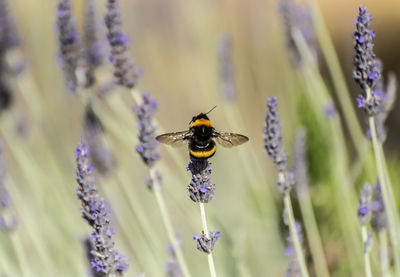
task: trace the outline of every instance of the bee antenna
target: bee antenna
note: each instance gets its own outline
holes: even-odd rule
[[[217,106],[214,106],[211,110],[206,113],[206,115],[213,111]]]

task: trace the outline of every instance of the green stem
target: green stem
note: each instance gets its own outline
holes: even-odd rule
[[[292,239],[297,258],[301,272],[302,277],[307,277],[309,276],[304,257],[300,242],[297,231],[296,230],[295,223],[292,206],[291,202],[290,195],[288,192],[284,197],[284,204],[285,210],[287,214],[287,219],[288,221],[290,234]]]
[[[161,185],[158,180],[155,169],[151,168],[149,172],[154,185],[153,189],[154,193],[161,215],[164,224],[167,231],[167,234],[172,245],[179,264],[181,269],[184,276],[189,277],[191,276],[184,258],[182,252],[182,251],[174,234],[171,222],[161,191]]]
[[[391,190],[390,183],[388,182],[388,178],[385,173],[385,166],[383,158],[383,153],[381,150],[380,144],[377,137],[375,125],[375,120],[373,116],[370,116],[368,119],[371,133],[372,141],[379,181],[380,181],[382,194],[385,205],[386,208],[389,226],[389,233],[393,248],[394,263],[395,267],[396,276],[400,276],[400,252],[398,238],[398,234],[397,230],[399,225],[398,224],[398,216],[394,204],[391,200],[391,196],[389,195]],[[370,89],[366,89],[367,99],[370,97],[371,93]]]
[[[202,223],[204,233],[205,231],[206,236],[209,236],[209,232],[208,230],[206,216],[205,211],[204,204],[200,202],[199,204],[200,208]],[[208,255],[208,261],[210,273],[211,277],[217,277],[213,259],[212,253],[211,251]]]
[[[365,271],[366,277],[372,277],[370,261],[369,256],[369,250],[367,249],[365,249],[367,242],[368,238],[368,234],[367,229],[365,225],[362,225],[361,228],[362,235],[362,239],[364,246],[364,261]]]
[[[322,277],[330,277],[329,273],[325,258],[325,256],[317,224],[313,210],[311,200],[308,193],[304,196],[297,193],[298,195],[299,203],[305,226],[307,237],[309,243],[310,249],[314,263],[315,270],[317,276]]]
[[[389,263],[388,261],[388,257],[387,238],[387,230],[385,229],[381,230],[380,230],[378,235],[379,237],[380,252],[379,255],[381,268],[382,274],[383,277],[389,277],[391,276],[388,268]]]

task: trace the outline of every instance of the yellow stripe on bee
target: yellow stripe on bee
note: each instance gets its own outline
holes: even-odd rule
[[[203,125],[214,128],[213,124],[207,119],[201,118],[199,119],[198,119],[192,123],[190,127],[194,127]]]
[[[190,149],[189,150],[190,154],[195,157],[198,158],[205,158],[209,157],[215,153],[216,149],[216,145],[214,145],[212,149],[208,151],[194,151]]]

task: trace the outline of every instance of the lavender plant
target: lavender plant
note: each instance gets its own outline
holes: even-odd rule
[[[1,0],[0,3],[0,71],[4,73],[6,72],[16,74],[20,73],[24,68],[24,61],[22,60],[13,61],[13,63],[9,63],[7,57],[10,51],[19,47],[21,43],[20,37],[15,24],[14,19],[10,10],[8,0]]]
[[[204,160],[192,159],[187,168],[192,173],[192,179],[190,185],[186,186],[189,192],[189,196],[192,201],[199,203],[200,209],[203,228],[200,235],[194,234],[193,238],[197,243],[197,249],[207,254],[211,277],[216,277],[216,274],[212,251],[218,238],[220,237],[220,232],[207,231],[208,229],[205,211],[204,204],[212,200],[215,192],[215,184],[211,184],[211,172],[212,174],[211,164],[208,159]]]
[[[103,48],[102,41],[99,40],[99,27],[97,22],[96,9],[96,2],[93,0],[86,0],[85,7],[84,28],[83,43],[85,50],[84,56],[86,61],[87,68],[86,73],[86,87],[90,87],[96,82],[95,77],[95,72],[96,68],[103,64]]]
[[[79,40],[74,15],[73,17],[72,11],[71,0],[59,0],[57,7],[57,24],[59,44],[59,53],[62,64],[63,69],[68,90],[72,92],[76,92],[78,85],[78,78],[76,74],[78,67],[81,55],[81,48]]]
[[[200,203],[207,203],[212,200],[215,193],[215,184],[211,184],[211,175],[212,171],[211,164],[208,160],[192,160],[189,164],[187,169],[192,173],[192,179],[190,183],[187,187],[189,194],[190,199],[195,202]]]
[[[20,38],[12,16],[9,7],[7,0],[1,0],[0,3],[0,112],[7,110],[13,103],[15,97],[9,85],[6,80],[6,76],[10,71],[18,73],[18,72],[22,71],[22,65],[12,65],[8,63],[7,59],[7,55],[9,51],[19,46],[20,46]],[[14,68],[9,68],[13,66]]]
[[[156,111],[158,105],[156,100],[150,98],[150,96],[148,93],[144,93],[142,96],[143,103],[139,107],[135,108],[135,113],[137,117],[137,126],[139,130],[138,139],[139,139],[139,143],[136,148],[136,150],[139,154],[144,164],[150,168],[161,158],[160,151],[158,145],[159,143],[155,140],[155,135],[157,128],[153,122],[153,117]]]
[[[155,138],[155,134],[157,127],[152,120],[157,108],[157,100],[151,99],[149,93],[144,93],[142,96],[142,104],[138,106],[134,106],[134,111],[137,118],[137,124],[139,131],[138,135],[139,143],[136,148],[136,150],[140,156],[143,162],[148,168],[150,177],[147,183],[148,187],[153,191],[169,238],[183,274],[183,276],[187,277],[191,276],[182,253],[182,251],[175,236],[169,215],[161,193],[162,183],[161,173],[154,169],[154,165],[161,157],[158,143]]]
[[[118,162],[118,171],[113,171],[105,179],[105,197],[116,199],[122,240],[132,258],[131,275],[145,271],[147,276],[160,276],[163,269],[172,277],[185,276],[173,246],[167,268],[162,268],[167,256],[162,250],[164,245],[163,218],[148,225],[148,219],[157,219],[150,197],[159,190],[167,197],[161,213],[171,206],[169,217],[174,223],[187,225],[184,234],[199,223],[190,202],[199,203],[205,223],[204,203],[209,203],[215,196],[215,164],[193,161],[188,165],[191,178],[187,191],[177,186],[167,186],[167,182],[181,183],[175,165],[182,165],[185,156],[178,151],[166,156],[163,173],[165,183],[162,189],[163,176],[158,168],[159,151],[155,151],[154,130],[158,130],[153,119],[138,127],[140,143],[136,148],[150,175],[146,182],[151,195],[146,195],[145,187],[129,186],[140,174],[141,167],[132,160],[131,150],[136,133],[132,131],[132,120],[128,95],[111,94],[97,98],[103,79],[101,73],[110,74],[108,66],[98,68],[101,50],[99,39],[103,37],[95,25],[95,8],[100,8],[98,1],[86,0],[75,8],[84,7],[82,41],[82,58],[67,56],[79,42],[77,37],[65,35],[63,49],[68,59],[62,68],[71,73],[69,87],[90,86],[90,101],[77,105],[78,99],[57,92],[58,76],[52,68],[47,50],[53,49],[54,35],[43,31],[50,13],[31,1],[12,1],[0,0],[0,63],[6,60],[0,67],[0,132],[10,153],[6,195],[13,195],[11,208],[17,208],[20,227],[10,234],[0,234],[0,275],[15,276],[107,275],[96,266],[87,271],[81,244],[76,239],[80,220],[69,211],[77,207],[66,181],[71,177],[71,169],[65,158],[65,151],[70,152],[71,140],[80,134],[90,148],[89,161],[101,174],[113,168],[113,157],[100,150],[105,138],[113,144],[113,155]],[[280,170],[278,186],[284,197],[290,195],[292,186],[298,193],[299,210],[307,198],[311,201],[324,239],[321,256],[313,253],[312,241],[317,237],[309,228],[308,216],[301,211],[304,238],[300,234],[300,225],[294,220],[294,227],[304,256],[303,239],[307,241],[312,257],[307,257],[308,267],[316,268],[310,275],[323,276],[316,267],[322,264],[315,257],[322,258],[325,249],[332,274],[336,276],[362,276],[361,252],[353,180],[375,178],[368,154],[352,156],[353,150],[346,147],[347,132],[342,133],[342,123],[346,123],[358,151],[370,143],[362,134],[355,136],[358,126],[340,117],[353,111],[354,100],[336,111],[332,109],[328,87],[324,86],[324,74],[310,60],[311,55],[295,42],[292,58],[298,57],[302,66],[296,68],[304,82],[307,92],[315,101],[303,101],[302,86],[277,62],[284,58],[277,47],[277,37],[265,36],[264,26],[276,26],[275,16],[266,16],[265,8],[269,4],[258,0],[239,12],[228,0],[212,6],[208,1],[200,1],[193,5],[181,2],[156,5],[151,1],[123,2],[128,22],[126,32],[134,31],[142,61],[151,61],[149,70],[154,74],[147,81],[166,94],[160,97],[171,115],[161,122],[167,123],[203,105],[219,104],[226,118],[216,116],[216,121],[227,122],[226,129],[241,130],[252,136],[260,106],[257,88],[272,85],[271,79],[297,91],[285,97],[291,127],[302,121],[309,132],[310,181],[305,174],[307,164],[299,158],[293,176],[288,169],[289,159],[282,146],[280,125],[271,122],[271,143],[265,146]],[[219,276],[285,276],[301,275],[301,268],[290,230],[287,239],[288,248],[283,256],[282,234],[276,220],[276,211],[280,206],[269,193],[270,188],[263,185],[270,174],[263,169],[255,142],[242,149],[228,153],[233,161],[225,160],[220,164],[232,166],[234,159],[242,164],[240,168],[234,168],[224,177],[229,185],[229,196],[213,204],[219,210],[214,219],[223,230],[224,240],[218,243]],[[380,251],[379,259],[383,276],[389,277],[396,260],[396,243],[391,240],[385,242],[397,203],[386,202],[384,195],[396,197],[384,184],[391,179],[395,185],[399,178],[395,172],[389,178],[383,160],[384,178],[372,204],[372,226],[376,232]],[[122,30],[118,5],[110,5],[109,22],[116,21],[117,28],[113,29],[114,65],[118,67],[116,81],[129,89],[138,79],[123,70],[131,70],[127,39]],[[388,86],[380,88],[378,79],[371,91],[380,102],[374,114],[377,143],[381,148],[386,136]],[[225,36],[221,41],[218,69],[215,59],[204,58],[212,25],[228,26],[235,40],[235,73],[232,61],[232,42]],[[20,48],[12,47],[2,56],[2,38],[16,33],[3,30],[2,23],[13,25],[11,11],[15,6],[17,13],[15,18],[27,43]],[[212,252],[220,233],[203,228],[194,238],[193,246],[207,255]],[[7,72],[12,56],[22,50],[34,66],[16,78]],[[13,121],[21,110],[26,111],[31,124],[29,136],[22,137],[15,133]],[[292,25],[287,31],[294,41],[293,32],[305,37],[306,47],[313,47],[301,29],[310,20],[294,13],[295,18],[288,19]],[[315,15],[314,0],[307,0],[323,50],[330,42],[327,31]],[[193,275],[207,276],[195,250],[186,253]],[[60,24],[57,29],[68,30],[72,18],[70,6],[57,8]],[[216,82],[214,73],[219,69],[222,103],[215,103],[215,90],[207,86]],[[0,220],[9,211],[8,199],[0,185]],[[100,257],[91,237],[86,242],[89,263]],[[346,94],[346,87],[341,86],[336,73],[331,75],[336,91]],[[370,253],[373,273],[379,274],[373,251],[379,247],[374,247]],[[340,71],[340,65],[333,66],[328,53],[326,60],[330,71]],[[136,89],[135,94],[137,112],[144,101]],[[75,121],[84,109],[84,131],[81,135],[81,123]],[[214,14],[213,21],[203,22],[211,6]],[[359,99],[360,107],[368,106],[366,93]],[[309,118],[306,122],[294,107],[299,107],[298,102],[304,103],[300,112]],[[389,159],[387,164],[396,170],[397,159]],[[242,13],[251,12],[250,20],[242,20]],[[237,83],[246,94],[239,97]],[[24,262],[22,256],[35,252]],[[295,7],[282,12],[296,13]],[[304,155],[304,147],[300,146],[299,156]],[[268,52],[263,51],[263,43],[268,44]],[[345,98],[340,95],[334,99],[341,102]],[[180,196],[189,194],[191,202]],[[307,185],[314,180],[312,190]],[[35,80],[41,89],[35,89]]]
[[[114,67],[114,75],[116,83],[125,87],[131,89],[136,85],[138,78],[140,74],[133,61],[129,53],[128,44],[129,46],[129,39],[127,35],[122,32],[122,24],[121,11],[119,5],[118,0],[107,0],[107,12],[105,16],[105,24],[108,30],[107,37],[111,50],[110,60]]]
[[[76,173],[76,179],[78,184],[77,193],[78,199],[82,201],[81,208],[82,215],[84,219],[93,229],[91,236],[94,247],[92,253],[94,257],[91,261],[91,266],[99,272],[101,272],[108,276],[115,274],[122,275],[127,268],[128,265],[126,260],[118,251],[112,238],[115,233],[110,224],[111,220],[110,211],[104,199],[100,197],[94,182],[93,170],[93,166],[89,165],[89,148],[84,142],[80,142],[75,152],[77,168]]]
[[[371,16],[364,7],[359,7],[359,13],[355,21],[356,29],[353,34],[354,41],[354,48],[356,51],[354,58],[354,67],[353,74],[354,80],[358,83],[364,93],[357,98],[358,106],[364,110],[367,115],[372,141],[379,181],[382,185],[382,193],[385,204],[388,208],[387,212],[389,224],[390,237],[393,245],[393,249],[396,274],[400,274],[400,247],[399,243],[400,233],[400,226],[399,217],[396,208],[394,198],[386,169],[384,153],[381,144],[378,139],[376,127],[376,115],[380,112],[382,104],[382,95],[375,89],[381,75],[381,64],[377,60],[373,51],[375,34],[370,26]]]
[[[3,53],[10,49],[20,46],[20,38],[16,28],[14,20],[10,11],[8,1],[6,0],[1,0],[0,3],[0,49],[1,53]]]
[[[286,271],[286,277],[301,277],[302,275],[300,265],[299,265],[295,249],[294,248],[293,239],[290,234],[286,237],[287,245],[287,246],[284,252],[285,256],[289,257],[289,264]],[[304,240],[301,225],[296,221],[295,220],[296,235],[299,239],[300,244],[302,245]],[[283,217],[284,222],[286,226],[290,226],[288,224],[286,212],[284,212]],[[302,250],[304,252],[303,247]]]
[[[97,269],[91,266],[91,262],[95,259],[95,255],[93,254],[95,250],[92,239],[89,236],[85,238],[82,241],[85,251],[86,256],[90,267],[90,276],[93,277],[104,277],[105,275],[103,272],[95,270]]]
[[[267,109],[263,135],[265,151],[274,164],[278,172],[278,177],[277,181],[278,189],[283,196],[284,200],[284,205],[287,216],[288,224],[296,255],[300,270],[303,277],[309,276],[301,247],[300,240],[296,231],[295,223],[292,206],[290,198],[290,191],[294,183],[294,177],[292,173],[287,170],[287,156],[283,148],[282,141],[283,136],[281,132],[281,123],[277,108],[278,100],[274,97],[269,97],[267,101]]]
[[[237,91],[233,69],[232,58],[233,39],[231,35],[227,34],[222,34],[220,37],[219,48],[218,46],[219,69],[219,75],[221,90],[223,96],[226,100],[231,101],[237,98]]]
[[[311,15],[307,5],[301,5],[293,0],[279,0],[279,13],[282,24],[285,30],[285,37],[287,46],[290,51],[292,58],[292,63],[297,66],[300,66],[302,63],[302,58],[294,37],[295,30],[297,30],[301,33],[313,55],[314,59],[317,59],[318,53],[317,43],[315,35],[313,28]]]
[[[104,129],[103,125],[90,104],[85,109],[84,121],[84,125],[83,136],[89,147],[91,149],[90,154],[90,160],[91,162],[100,174],[105,175],[111,171],[114,167],[115,163],[114,159],[103,138],[104,134]]]
[[[170,255],[170,257],[166,264],[165,263],[165,268],[167,273],[167,277],[182,277],[184,276],[180,267],[179,263],[177,259],[176,254],[172,245],[168,245],[168,249],[167,249]],[[176,234],[176,238],[180,248],[182,251],[182,240],[180,234]]]

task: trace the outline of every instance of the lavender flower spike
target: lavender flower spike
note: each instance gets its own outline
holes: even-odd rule
[[[264,130],[263,134],[265,151],[270,158],[273,162],[279,172],[277,182],[279,191],[283,194],[287,194],[290,190],[294,183],[294,178],[293,173],[286,170],[287,166],[287,155],[283,149],[282,142],[282,138],[280,118],[278,113],[277,106],[278,100],[274,97],[269,97],[267,101],[267,108],[266,119],[264,125]]]
[[[372,187],[367,183],[365,183],[360,193],[360,199],[358,212],[358,216],[359,220],[362,225],[366,225],[369,222],[371,215],[372,201],[371,203],[372,193]]]
[[[366,94],[358,96],[357,100],[359,108],[362,108],[371,116],[377,113],[381,100],[380,96],[372,91],[375,87],[375,86],[381,75],[381,69],[380,64],[377,60],[373,50],[374,45],[373,42],[375,35],[373,31],[370,27],[371,16],[364,7],[359,7],[359,14],[355,21],[356,29],[353,34],[354,41],[354,47],[356,54],[354,60],[353,78],[360,86]],[[366,92],[371,90],[371,93]]]
[[[372,221],[371,223],[373,228],[378,232],[382,230],[387,229],[388,225],[387,215],[386,214],[386,210],[382,194],[381,187],[380,183],[378,181],[377,183],[374,187],[375,195],[374,193],[374,198],[372,204]]]
[[[94,183],[93,168],[89,163],[88,154],[89,156],[89,148],[84,142],[79,143],[75,153],[77,166],[76,175],[76,179],[78,184],[77,195],[82,202],[81,209],[82,215],[85,220],[93,229],[93,231],[91,235],[94,247],[93,253],[94,257],[91,262],[92,267],[98,271],[107,275],[114,274],[122,275],[127,267],[127,263],[123,256],[115,249],[112,237],[115,233],[113,229],[110,225],[110,211],[104,199],[99,197],[98,191]]]
[[[211,230],[208,236],[206,235],[203,230],[199,236],[196,232],[196,234],[194,234],[193,239],[197,241],[197,249],[202,252],[209,254],[212,252],[218,239],[220,236],[220,232],[218,231],[214,232],[212,231]]]
[[[137,123],[139,131],[138,137],[139,139],[139,143],[136,148],[143,161],[148,167],[152,167],[160,158],[161,156],[158,142],[155,138],[155,133],[158,127],[154,124],[153,117],[158,105],[156,100],[150,98],[150,96],[147,92],[142,95],[143,103],[138,107],[133,107],[137,117]]]
[[[98,40],[99,32],[97,21],[96,12],[96,5],[95,0],[86,0],[84,23],[84,32],[83,41],[85,48],[85,57],[87,66],[86,77],[86,87],[90,87],[95,83],[94,71],[103,63],[102,42]]]
[[[231,34],[221,34],[218,51],[219,65],[219,74],[221,86],[222,96],[227,100],[235,100],[237,96],[237,91],[233,69],[232,58],[232,48],[233,40]]]
[[[289,277],[298,277],[302,276],[300,266],[297,259],[296,253],[294,249],[293,240],[290,234],[286,237],[287,244],[288,243],[284,253],[288,258],[289,260],[289,264],[286,271],[286,276]],[[299,238],[301,244],[303,244],[303,234],[302,229],[300,224],[296,221],[295,224],[296,231]],[[287,220],[284,224],[288,225]]]
[[[91,240],[90,236],[88,236],[84,238],[83,237],[82,242],[84,246],[87,259],[89,261],[90,265],[91,263],[95,257],[94,253],[93,255],[94,249],[94,247],[92,239]],[[90,276],[93,277],[103,277],[106,275],[101,272],[97,271],[95,268],[91,267],[90,270]]]
[[[0,56],[2,56],[6,51],[15,47],[18,47],[20,43],[20,39],[18,35],[17,30],[9,9],[7,0],[0,0]]]
[[[100,174],[105,175],[111,171],[114,168],[115,164],[114,158],[103,139],[104,133],[104,129],[102,124],[100,120],[96,114],[93,110],[90,104],[88,104],[85,110],[84,124],[84,128],[83,135],[84,139],[87,143],[91,150],[90,153],[90,161],[95,167]]]
[[[318,55],[317,46],[317,40],[313,29],[313,25],[310,11],[306,5],[301,5],[294,0],[279,0],[279,13],[281,21],[285,31],[285,35],[287,47],[290,51],[292,55],[292,63],[296,66],[302,65],[302,61],[300,51],[297,46],[295,40],[293,36],[293,30],[297,28],[305,40],[309,48],[312,52],[316,59]]]
[[[118,4],[118,0],[107,0],[107,12],[105,16],[105,24],[108,30],[107,37],[109,43],[111,48],[111,53],[110,60],[114,66],[114,76],[117,84],[124,86],[130,89],[134,87],[140,74],[139,73],[133,61],[130,56],[128,47],[129,39],[127,35],[122,32],[122,24],[121,11]]]
[[[280,119],[277,108],[278,100],[274,97],[269,97],[267,101],[267,107],[266,120],[265,120],[263,136],[264,140],[264,146],[267,154],[275,165],[278,171],[282,171],[286,170],[287,160],[287,156],[282,146],[282,141],[281,124]]]
[[[211,172],[212,174],[211,163],[207,160],[192,160],[189,164],[187,168],[192,174],[192,179],[190,183],[191,184],[186,187],[189,192],[189,196],[192,201],[200,203],[207,203],[212,200],[215,193],[215,184],[211,184]]]
[[[182,277],[184,276],[178,261],[177,258],[176,254],[172,245],[168,245],[168,251],[170,254],[170,258],[165,265],[165,268],[167,272],[167,277]],[[180,234],[176,232],[176,239],[178,244],[181,251],[183,250],[182,245],[182,239]]]
[[[77,69],[80,57],[80,44],[78,38],[78,34],[77,29],[75,24],[75,20],[72,14],[71,0],[59,0],[59,3],[57,7],[57,24],[59,40],[59,47],[60,55],[62,62],[62,67],[64,71],[66,81],[68,90],[72,92],[76,92],[78,85],[78,79],[76,75],[76,69]]]

